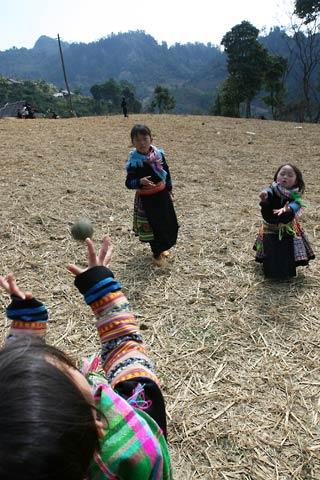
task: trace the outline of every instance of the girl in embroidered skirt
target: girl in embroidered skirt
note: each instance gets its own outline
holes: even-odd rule
[[[300,225],[298,219],[302,212],[304,205],[301,197],[305,190],[305,186],[301,171],[295,166],[291,164],[286,164],[279,167],[275,174],[273,183],[270,187],[263,190],[260,194],[260,199],[261,213],[264,220],[253,249],[256,250],[256,261],[263,263],[263,269],[266,277],[283,279],[292,277],[296,275],[296,266],[308,265],[309,260],[314,259],[315,257],[307,237]]]
[[[0,480],[106,480],[128,480],[171,479],[170,464],[166,441],[166,429],[165,406],[153,365],[148,356],[134,316],[120,286],[107,266],[110,260],[112,251],[106,236],[98,255],[90,238],[86,240],[88,252],[88,268],[83,270],[73,264],[67,268],[76,276],[75,284],[96,316],[96,324],[101,342],[101,356],[84,361],[81,373],[73,363],[63,352],[45,343],[43,339],[46,331],[48,316],[45,305],[35,299],[30,292],[23,292],[17,285],[13,274],[0,278],[0,286],[11,295],[12,302],[7,309],[7,317],[12,320],[6,344],[0,351],[0,450]]]
[[[135,125],[131,131],[131,139],[135,149],[130,152],[126,167],[127,172],[126,183],[127,188],[136,190],[134,205],[134,219],[133,228],[135,233],[142,242],[149,242],[152,250],[155,264],[161,267],[163,258],[169,255],[168,250],[176,243],[178,231],[178,224],[172,200],[172,187],[169,169],[165,159],[163,151],[152,145],[152,138],[150,129],[146,126],[142,125]]]

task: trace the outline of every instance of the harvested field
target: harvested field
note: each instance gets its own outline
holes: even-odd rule
[[[320,126],[279,122],[194,116],[146,116],[19,121],[0,120],[1,157],[0,194],[2,227],[0,233],[0,273],[15,271],[22,287],[29,288],[46,303],[51,313],[49,340],[76,357],[98,351],[98,342],[90,313],[74,287],[65,266],[70,261],[85,261],[84,249],[70,237],[69,229],[73,220],[85,215],[94,222],[96,240],[105,232],[110,234],[115,250],[112,266],[136,312],[152,357],[156,361],[166,397],[169,421],[169,435],[176,480],[198,479],[245,480],[320,480],[320,284],[319,261],[320,233],[319,200]],[[181,225],[179,241],[173,257],[162,270],[151,266],[149,248],[138,242],[131,232],[133,193],[124,188],[124,163],[130,147],[129,134],[131,126],[139,122],[147,123],[154,132],[154,143],[164,148],[173,178],[177,214]],[[266,281],[254,259],[253,244],[260,221],[257,192],[270,183],[277,166],[286,161],[296,163],[302,169],[307,187],[305,198],[307,206],[303,222],[317,256],[309,268],[300,269],[296,280],[279,283]],[[1,293],[3,308],[7,298]]]

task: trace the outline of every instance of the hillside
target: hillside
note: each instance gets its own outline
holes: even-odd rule
[[[70,44],[64,43],[63,48],[71,88],[80,87],[84,93],[88,94],[91,86],[95,83],[100,83],[111,77],[120,80],[127,80],[135,85],[138,96],[142,99],[149,97],[157,83],[169,85],[174,92],[179,91],[179,95],[183,97],[183,103],[178,101],[177,111],[189,111],[193,107],[207,111],[212,99],[214,89],[223,79],[226,73],[224,56],[217,47],[210,45],[197,44],[175,45],[169,48],[166,43],[158,44],[152,36],[138,31],[109,36],[96,42],[88,43]],[[0,73],[5,76],[30,79],[41,78],[49,81],[59,87],[63,87],[63,79],[58,51],[57,41],[46,37],[41,37],[32,49],[11,49],[0,53]]]
[[[138,97],[146,105],[157,83],[169,86],[177,100],[176,113],[207,113],[217,88],[227,75],[226,58],[220,48],[211,44],[206,45],[199,43],[176,44],[169,47],[164,41],[160,44],[151,36],[142,31],[136,31],[111,35],[96,42],[86,43],[63,43],[64,56],[71,87],[79,89],[85,94],[89,94],[90,87],[96,83],[102,83],[110,77],[120,80],[127,80],[135,86]],[[44,79],[60,88],[64,86],[57,41],[42,35],[31,49],[22,48],[18,49],[14,48],[0,53],[0,75],[10,78],[33,79]],[[288,100],[301,98],[302,87],[300,62],[292,61],[297,50],[292,39],[281,29],[276,27],[259,39],[271,53],[280,54],[289,59],[290,69],[286,79]],[[318,71],[315,70],[312,77],[313,87],[318,83]]]

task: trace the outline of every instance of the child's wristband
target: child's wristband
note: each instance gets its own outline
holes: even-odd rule
[[[7,317],[12,321],[10,329],[9,338],[19,335],[35,335],[43,337],[46,333],[48,318],[48,313],[44,304],[33,298],[24,300],[17,296],[13,295],[12,297],[12,301],[6,310]]]
[[[89,269],[85,271],[81,274],[76,276],[75,281],[75,285],[78,289],[84,296],[86,303],[90,305],[92,303],[98,300],[109,293],[115,292],[121,289],[121,285],[114,278],[114,276],[111,270],[103,266],[97,266]]]

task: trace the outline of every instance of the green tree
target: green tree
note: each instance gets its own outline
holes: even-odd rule
[[[78,117],[91,116],[95,114],[95,105],[94,100],[92,97],[76,95],[72,99],[73,106],[76,113]],[[51,108],[58,116],[63,117],[70,117],[70,112],[68,104],[64,98],[59,97]]]
[[[141,104],[135,95],[135,90],[133,85],[126,81],[122,81],[119,83],[112,78],[111,78],[102,84],[96,84],[91,87],[90,91],[95,101],[97,113],[102,113],[106,108],[109,113],[118,113],[120,110],[122,96],[126,98],[128,110],[138,114],[141,110]]]
[[[104,100],[102,92],[101,85],[95,84],[90,88],[90,92],[93,97],[95,104],[95,105],[94,109],[96,114],[100,115],[104,113],[106,114],[108,112],[106,103]]]
[[[263,97],[263,100],[266,105],[270,106],[273,118],[277,118],[279,109],[284,105],[284,98],[286,90],[284,83],[284,77],[288,67],[288,60],[278,55],[268,55],[267,59],[266,68],[264,75],[264,87],[268,95]]]
[[[222,104],[221,93],[219,90],[214,99],[214,102],[209,111],[209,114],[211,114],[215,116],[221,116],[222,114]]]
[[[304,20],[306,24],[307,24],[315,20],[318,15],[319,15],[320,11],[320,0],[295,0],[295,9],[294,13],[300,18]]]
[[[248,21],[244,21],[240,24],[236,25],[228,32],[224,36],[221,43],[224,47],[228,58],[227,64],[229,73],[233,80],[233,84],[237,83],[237,89],[232,89],[243,93],[244,100],[246,103],[246,116],[251,117],[251,103],[253,99],[261,89],[263,79],[263,75],[266,67],[267,51],[257,40],[259,30]]]
[[[243,93],[239,87],[239,83],[234,76],[230,75],[223,83],[220,88],[216,96],[214,105],[212,109],[213,115],[218,115],[230,117],[240,117],[240,105],[245,99]]]
[[[175,108],[175,104],[176,104],[174,96],[170,93],[169,89],[160,85],[157,85],[154,90],[154,95],[151,104],[151,111],[155,111],[156,107],[161,115],[161,113],[163,113],[167,112]]]
[[[107,106],[107,111],[110,113],[114,113],[119,111],[121,100],[121,89],[118,83],[112,78],[111,78],[102,84],[96,84],[91,87],[90,91],[96,103],[96,107],[97,113],[102,113],[103,107]]]

